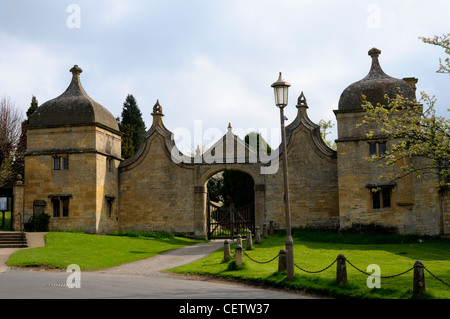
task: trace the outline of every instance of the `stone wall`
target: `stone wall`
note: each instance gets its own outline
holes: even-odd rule
[[[194,192],[193,169],[186,168],[174,163],[171,159],[166,147],[164,138],[156,132],[144,142],[142,153],[131,164],[120,167],[120,229],[146,231],[168,231],[193,235],[195,231],[194,226],[195,221],[194,214]]]
[[[448,235],[450,235],[450,190],[447,189],[440,192],[441,197],[441,201],[442,209],[441,207],[442,217],[442,230],[443,234]]]
[[[288,173],[291,217],[291,227],[298,227],[338,228],[339,205],[337,182],[337,159],[323,153],[314,142],[311,130],[301,123],[291,133],[288,146]],[[265,176],[266,189],[265,193],[266,213],[265,222],[268,226],[272,220],[276,228],[285,228],[283,168],[281,164],[283,153],[280,159],[280,167],[276,174]]]

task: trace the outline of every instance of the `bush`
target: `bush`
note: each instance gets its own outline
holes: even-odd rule
[[[50,216],[47,214],[41,214],[43,215],[36,216],[32,218],[29,222],[24,224],[25,231],[34,232],[48,232],[49,228],[49,224]]]

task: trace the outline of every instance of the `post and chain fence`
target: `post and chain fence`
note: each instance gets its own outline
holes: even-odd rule
[[[428,272],[432,277],[446,286],[450,287],[450,284],[445,281],[434,274],[419,261],[416,261],[414,266],[397,274],[385,276],[378,276],[367,272],[354,265],[344,255],[340,255],[325,268],[318,270],[308,270],[298,266],[294,261],[294,266],[301,271],[311,274],[315,274],[323,272],[327,270],[340,260],[344,263],[344,270],[345,268],[345,263],[347,263],[356,270],[363,274],[373,278],[390,279],[404,275],[414,270],[415,272],[414,277],[414,285],[416,285],[416,281],[421,280],[424,282],[420,284],[424,288],[418,293],[414,288],[414,293],[417,294],[423,293],[425,287],[423,271]],[[272,262],[278,258],[285,258],[284,251],[282,250],[274,257],[266,261],[260,261],[250,256],[247,252],[243,250],[241,242],[238,242],[235,251],[231,253],[229,243],[225,240],[224,257],[225,260],[235,258],[236,254],[239,254],[239,262],[242,262],[242,255],[246,256],[250,261],[260,264],[266,264]],[[279,272],[286,270],[281,265],[284,263],[279,261]],[[416,271],[417,269],[421,275],[417,276]],[[345,272],[345,280],[342,282],[346,282],[346,269]]]

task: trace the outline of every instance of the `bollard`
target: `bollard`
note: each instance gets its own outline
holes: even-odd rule
[[[224,261],[228,261],[231,257],[230,245],[228,241],[226,239],[224,242]]]
[[[419,260],[415,262],[414,267],[413,291],[414,296],[418,296],[424,293],[426,289],[425,284],[424,266],[422,262]]]
[[[337,263],[336,282],[338,284],[346,284],[347,282],[347,278],[346,263],[345,258],[343,254],[339,254],[337,258]]]
[[[263,238],[267,238],[268,236],[267,224],[265,222],[263,225]]]
[[[255,229],[255,242],[256,244],[260,244],[261,242],[261,236],[259,226],[256,226]]]
[[[246,241],[246,249],[252,249],[253,247],[252,234],[250,230],[247,230]]]
[[[273,235],[275,233],[274,228],[273,221],[270,221],[269,230],[269,235]]]
[[[236,266],[238,266],[242,265],[243,261],[243,256],[242,247],[241,245],[237,245],[235,251],[235,262]]]
[[[283,272],[287,270],[286,257],[286,251],[282,249],[279,252],[278,273],[279,272]]]
[[[240,245],[242,248],[242,238],[241,234],[238,234],[236,237],[236,245]]]

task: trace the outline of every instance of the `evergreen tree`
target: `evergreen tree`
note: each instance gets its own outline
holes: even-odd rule
[[[27,119],[22,122],[21,130],[21,135],[19,141],[17,145],[14,162],[12,166],[13,176],[14,180],[19,173],[24,178],[25,169],[24,164],[24,155],[26,151],[27,139],[27,129],[29,120],[31,116],[38,108],[38,102],[35,96],[33,94],[30,106],[26,113]]]
[[[128,94],[124,103],[121,116],[121,121],[119,124],[120,129],[124,135],[122,141],[122,155],[124,158],[128,158],[132,156],[138,150],[142,140],[143,135],[145,134],[146,128],[145,124],[142,117],[142,114],[139,108],[136,100],[132,94]]]
[[[35,96],[33,94],[30,106],[27,111],[26,113],[27,117],[27,122],[31,116],[38,108],[38,102]]]

